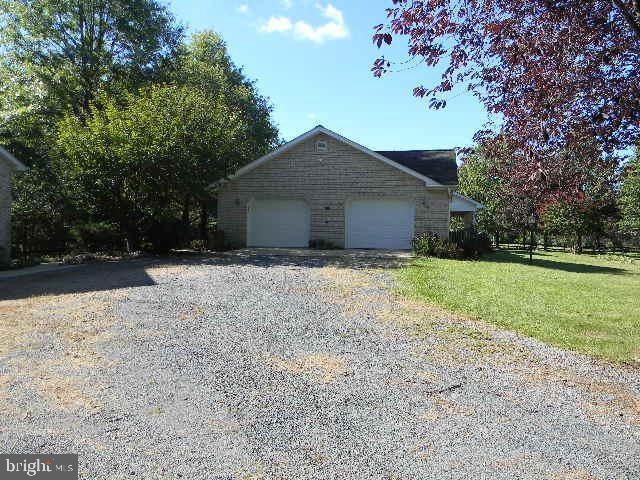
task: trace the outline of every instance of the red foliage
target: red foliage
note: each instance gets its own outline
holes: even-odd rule
[[[595,168],[610,168],[602,165],[601,153],[628,147],[639,140],[640,131],[640,1],[634,0],[392,0],[394,7],[387,9],[388,23],[377,26],[374,41],[379,47],[392,41],[388,36],[407,36],[409,56],[420,58],[428,67],[447,60],[439,85],[414,88],[414,96],[427,98],[431,108],[444,108],[446,94],[456,85],[463,85],[480,98],[488,110],[501,120],[498,131],[490,128],[477,133],[476,140],[483,143],[489,152],[507,149],[504,169],[515,192],[540,202],[557,197],[577,195],[582,190],[589,172]],[[391,63],[383,57],[375,61],[372,71],[378,77],[390,70]],[[572,151],[580,155],[569,163],[561,151]],[[590,152],[578,152],[588,144]]]

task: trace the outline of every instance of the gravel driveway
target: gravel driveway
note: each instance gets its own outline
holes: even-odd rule
[[[610,366],[395,297],[390,291],[392,260],[286,257],[280,256],[232,255],[224,257],[147,260],[86,266],[70,271],[0,283],[0,451],[19,453],[80,453],[81,478],[94,479],[308,479],[369,478],[392,479],[501,479],[640,479],[640,382],[637,370]]]

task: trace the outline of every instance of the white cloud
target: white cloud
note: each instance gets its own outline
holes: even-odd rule
[[[349,37],[349,31],[345,23],[343,12],[331,4],[324,5],[320,4],[316,4],[316,8],[320,11],[321,15],[330,21],[317,26],[314,26],[304,21],[297,21],[294,23],[287,17],[282,16],[278,17],[271,16],[269,20],[260,27],[260,31],[268,33],[278,32],[282,33],[293,31],[294,37],[303,40],[308,40],[318,44],[321,44],[328,40],[343,39]]]
[[[242,4],[238,7],[237,11],[243,14],[248,14],[250,9],[249,8],[248,4]]]
[[[316,120],[318,118],[316,113],[308,113],[307,116],[308,119],[311,120]]]
[[[289,9],[292,8],[293,4],[293,0],[281,0],[282,7],[285,9]]]
[[[341,11],[331,4],[327,4],[325,7],[320,4],[316,4],[316,6],[321,12],[323,16],[330,19],[339,24],[344,24],[344,19],[343,14]]]
[[[343,39],[349,37],[349,31],[344,21],[344,17],[342,12],[331,4],[324,5],[318,4],[316,6],[324,17],[331,21],[316,27],[315,27],[303,21],[296,22],[294,30],[297,37],[303,39],[309,40],[319,44],[323,43],[327,40]]]
[[[260,31],[267,33],[280,32],[285,32],[290,31],[293,27],[291,20],[286,17],[283,16],[279,17],[270,17],[268,21],[260,27]]]

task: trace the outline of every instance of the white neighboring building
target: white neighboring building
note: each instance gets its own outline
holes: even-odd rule
[[[11,226],[10,221],[12,196],[11,187],[11,182],[12,176],[15,172],[24,171],[28,168],[20,162],[11,154],[0,146],[0,264],[8,264],[11,254]]]

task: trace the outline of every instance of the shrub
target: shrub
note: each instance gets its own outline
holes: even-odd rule
[[[460,259],[464,258],[464,250],[458,248],[456,244],[453,243],[446,240],[441,240],[436,248],[435,256],[439,258],[456,259]]]
[[[29,267],[36,266],[42,263],[42,258],[38,256],[24,256],[17,258],[13,259],[8,262],[0,263],[0,271],[7,270],[15,269],[19,269]]]
[[[457,244],[458,247],[464,251],[464,258],[477,257],[492,250],[492,245],[490,237],[484,233],[477,233],[473,232]]]
[[[71,238],[71,246],[73,250],[90,251],[106,251],[121,250],[124,242],[117,226],[113,224],[105,222],[88,222],[73,226],[69,231],[69,235]]]
[[[62,259],[62,263],[68,265],[76,265],[92,263],[99,261],[98,256],[92,253],[82,253],[80,254],[75,254],[65,255]]]
[[[430,256],[439,258],[460,259],[476,257],[491,250],[491,239],[485,234],[479,234],[472,232],[466,235],[462,236],[456,241],[451,241],[439,238],[437,234],[430,232],[415,235],[412,243],[415,254],[419,256]]]
[[[202,252],[206,250],[206,242],[201,239],[195,239],[190,242],[190,248],[193,250],[197,251]]]
[[[416,255],[421,256],[435,256],[436,248],[440,240],[437,234],[429,232],[425,233],[422,233],[415,236],[412,242],[413,249]]]
[[[431,232],[416,235],[413,240],[413,249],[417,256],[432,256],[440,258],[459,259],[464,258],[464,250],[460,248],[454,243],[447,240],[440,239],[438,235]]]

